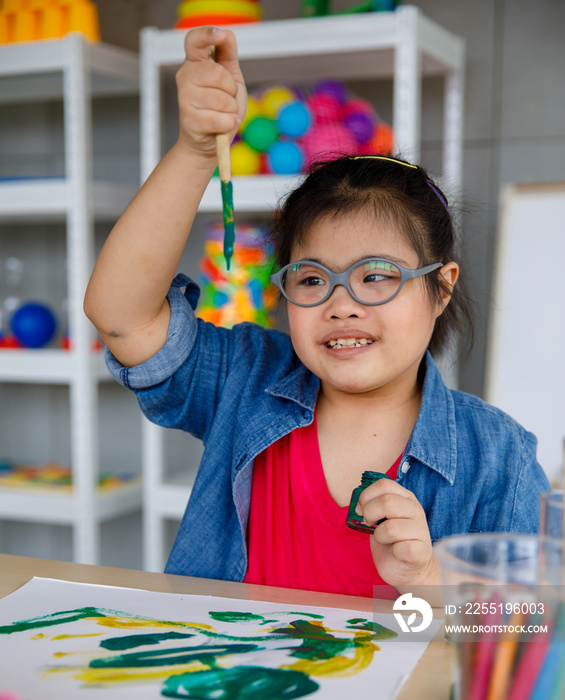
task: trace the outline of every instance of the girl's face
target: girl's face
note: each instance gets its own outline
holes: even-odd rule
[[[436,321],[444,306],[433,302],[421,277],[406,282],[399,294],[389,302],[379,306],[363,305],[354,300],[342,285],[336,286],[330,298],[320,305],[306,308],[287,302],[290,336],[298,357],[322,381],[322,390],[326,396],[337,393],[379,395],[391,392],[411,395],[416,388],[418,367],[429,343]],[[332,220],[325,218],[315,223],[302,244],[293,246],[291,261],[306,259],[319,261],[333,271],[341,272],[360,259],[367,257],[384,257],[413,269],[420,266],[416,253],[401,235],[389,225],[380,223],[361,213]],[[329,342],[340,338],[373,341],[358,347],[330,348]],[[452,263],[439,270],[454,285],[458,267]]]

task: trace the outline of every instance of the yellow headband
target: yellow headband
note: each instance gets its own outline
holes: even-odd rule
[[[352,156],[349,158],[354,160],[361,159],[370,159],[383,160],[404,166],[413,169],[418,169],[417,166],[386,156],[372,155],[362,155],[360,156]],[[448,214],[451,214],[447,201],[430,179],[427,179],[427,183],[442,204]]]
[[[354,160],[361,159],[372,159],[383,160],[394,163],[399,164],[412,169],[417,169],[417,166],[389,157],[385,156],[373,155],[362,155],[360,156],[353,156],[350,158]]]

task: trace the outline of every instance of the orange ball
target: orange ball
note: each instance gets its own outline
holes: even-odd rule
[[[360,153],[363,154],[388,155],[394,151],[394,134],[392,128],[387,124],[383,122],[379,122],[374,131],[370,139],[365,143],[360,146]]]

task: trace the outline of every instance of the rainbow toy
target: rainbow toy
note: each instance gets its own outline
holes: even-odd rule
[[[72,32],[79,32],[91,41],[100,41],[98,10],[95,3],[90,0],[0,0],[0,44],[4,44],[51,39],[58,39]]]
[[[255,322],[267,327],[274,326],[274,315],[277,299],[276,288],[269,284],[272,262],[263,241],[265,231],[262,227],[240,224],[235,227],[235,241],[233,253],[234,264],[231,271],[226,271],[223,252],[223,226],[219,222],[209,226],[202,259],[200,264],[202,296],[197,311],[199,317],[216,325],[231,328],[234,324],[246,321]]]
[[[181,29],[187,29],[208,24],[219,25],[226,25],[256,22],[261,19],[262,13],[259,0],[185,0],[179,4],[177,10],[178,20],[174,27]]]
[[[52,489],[65,492],[73,490],[73,477],[71,468],[57,462],[35,463],[13,463],[0,461],[0,488],[31,489],[47,490]],[[123,486],[127,484],[139,482],[139,478],[130,473],[122,474],[103,472],[98,475],[98,490],[107,490]]]

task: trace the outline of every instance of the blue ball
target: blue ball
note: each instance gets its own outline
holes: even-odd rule
[[[40,303],[30,302],[19,307],[14,313],[11,319],[10,325],[13,334],[21,344],[29,348],[40,348],[48,344],[55,334],[57,323],[53,312],[45,305]]]
[[[302,136],[309,128],[312,120],[310,112],[306,106],[301,102],[292,102],[284,107],[280,112],[277,118],[277,126],[281,134],[294,138]]]
[[[271,169],[274,173],[281,175],[292,175],[300,172],[304,161],[304,157],[300,148],[292,142],[286,142],[278,141],[268,150],[268,158]]]

